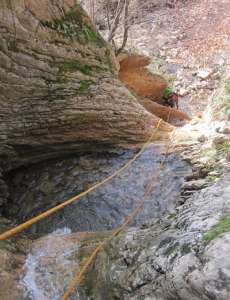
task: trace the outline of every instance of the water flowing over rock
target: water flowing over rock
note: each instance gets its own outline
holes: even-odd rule
[[[142,299],[167,300],[171,299],[184,300],[205,300],[214,299],[228,300],[230,295],[229,284],[230,277],[229,244],[229,235],[230,221],[228,215],[230,206],[229,197],[229,170],[226,170],[225,174],[215,185],[205,188],[205,182],[201,191],[201,181],[198,182],[199,187],[198,191],[188,198],[187,202],[179,206],[176,214],[170,214],[161,218],[153,220],[151,224],[142,228],[132,227],[107,245],[97,258],[94,267],[90,269],[83,283],[73,294],[71,300],[77,295],[82,300],[90,299],[99,300],[105,300],[105,295],[111,299],[137,300]],[[34,293],[37,289],[46,295],[47,299],[59,299],[66,289],[74,275],[79,271],[81,261],[87,258],[99,243],[109,236],[110,232],[92,233],[71,233],[66,230],[62,231],[58,230],[47,236],[37,240],[33,245],[30,254],[27,259],[25,276],[23,280],[27,291]],[[191,185],[185,183],[185,188],[191,189]],[[64,274],[67,280],[63,280],[60,274]],[[35,295],[31,299],[40,299]],[[34,280],[32,285],[28,279]]]
[[[170,83],[174,80],[174,88],[182,96],[180,108],[189,113],[199,113],[192,121],[181,128],[174,128],[170,144],[157,140],[147,146],[137,160],[118,176],[64,209],[35,224],[16,236],[0,241],[0,300],[60,300],[84,264],[99,245],[100,249],[78,286],[68,300],[230,300],[230,172],[229,97],[230,93],[229,68],[223,66],[228,63],[229,13],[230,3],[226,0],[189,1],[179,0],[132,1],[131,7],[141,3],[141,8],[134,16],[145,15],[144,22],[131,18],[135,29],[131,32],[129,42],[151,58],[151,71],[156,74],[159,69]],[[15,226],[81,192],[110,175],[134,157],[139,147],[148,137],[159,120],[155,115],[167,119],[168,108],[153,101],[154,88],[158,85],[160,98],[166,83],[162,77],[152,74],[145,68],[149,63],[149,57],[136,55],[134,60],[129,57],[120,60],[120,70],[107,43],[100,36],[77,0],[1,0],[0,8],[0,234]],[[119,71],[121,79],[133,81],[140,92],[147,93],[137,97],[135,91],[130,92],[119,80]],[[157,136],[165,138],[173,127],[163,121]],[[203,119],[201,112],[214,91],[215,96]],[[142,90],[146,82],[133,73],[141,71],[141,75],[151,78],[150,83]],[[177,116],[189,120],[186,114],[172,110]],[[134,219],[130,218],[137,207],[142,209]],[[128,226],[119,231],[127,218],[131,221]]]
[[[70,299],[78,296],[82,300],[90,299],[99,300],[105,299],[105,295],[110,299],[138,300],[142,299],[167,300],[171,299],[184,300],[207,300],[212,299],[228,300],[230,295],[229,283],[230,277],[229,247],[230,243],[230,236],[226,226],[213,233],[213,228],[217,228],[225,220],[230,207],[229,196],[230,191],[227,187],[230,179],[228,172],[216,184],[196,193],[183,205],[178,208],[178,213],[156,221],[153,225],[145,229],[132,228],[108,244],[104,251],[99,255],[94,266],[87,275],[83,285],[77,289]],[[52,287],[60,275],[60,268],[64,273],[66,268],[62,269],[64,263],[60,259],[70,248],[69,257],[78,272],[79,266],[79,257],[87,257],[87,249],[95,248],[98,242],[104,239],[106,235],[91,235],[89,240],[86,233],[80,240],[77,234],[67,234],[64,238],[66,242],[66,249],[62,247],[62,251],[58,254],[59,239],[54,239],[53,235],[43,238],[34,244],[33,256],[39,256],[40,247],[46,248],[47,241],[53,245],[43,259],[54,251],[57,255],[58,265],[49,262],[46,267],[50,271],[49,281],[46,280],[42,259],[36,260],[37,271],[36,276],[36,283],[42,291],[47,291],[50,298],[53,292]],[[68,284],[59,280],[60,284],[58,289],[61,296]],[[78,240],[78,250],[72,248],[72,240]],[[71,249],[76,252],[76,256],[72,255]],[[69,274],[74,270],[71,266]],[[230,222],[228,216],[228,229]],[[51,275],[55,273],[56,277]]]
[[[23,266],[25,263],[27,253],[29,249],[30,244],[30,240],[23,237],[19,237],[19,238],[6,241],[0,241],[0,287],[1,285],[0,292],[0,299],[9,300],[14,300],[23,299],[25,294],[25,290],[20,282],[24,275]],[[8,220],[1,217],[0,220],[0,231],[3,232],[13,224]]]
[[[176,299],[191,300],[216,299],[227,300],[230,295],[229,283],[230,277],[230,263],[228,254],[229,250],[229,234],[227,227],[220,229],[209,238],[207,234],[211,232],[214,225],[218,228],[228,214],[230,206],[229,197],[229,169],[219,182],[213,186],[196,193],[180,208],[176,216],[171,216],[168,221],[164,220],[161,225],[157,224],[147,230],[131,230],[115,241],[106,250],[98,260],[98,266],[103,265],[110,275],[110,291],[113,290],[113,300],[117,297],[121,299]],[[99,283],[105,276],[96,272]],[[102,299],[98,290],[99,295],[97,299]]]

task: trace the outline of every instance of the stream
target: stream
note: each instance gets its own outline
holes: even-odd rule
[[[78,263],[77,258],[73,264],[78,248],[78,238],[77,233],[86,232],[105,232],[121,225],[125,219],[137,206],[143,198],[146,187],[159,170],[160,164],[164,156],[165,144],[152,144],[147,147],[142,155],[127,169],[120,175],[72,205],[32,226],[27,232],[33,234],[34,241],[25,265],[25,273],[22,283],[26,289],[28,299],[38,300],[59,299],[62,292],[58,287],[58,283],[62,282],[63,277],[59,278],[54,273],[65,272],[66,286],[71,279]],[[93,154],[86,154],[79,157],[72,157],[63,160],[46,162],[27,168],[20,169],[12,174],[8,174],[11,179],[9,184],[10,190],[10,200],[4,209],[3,214],[10,219],[17,219],[19,223],[29,219],[41,212],[46,210],[83,191],[111,174],[122,166],[136,154],[134,150],[115,150],[108,152]],[[191,171],[191,167],[185,162],[181,160],[179,155],[173,153],[168,155],[164,168],[156,181],[143,209],[132,223],[130,227],[144,227],[150,225],[165,215],[174,214],[177,206],[181,188],[186,178]],[[67,240],[63,244],[63,238]]]

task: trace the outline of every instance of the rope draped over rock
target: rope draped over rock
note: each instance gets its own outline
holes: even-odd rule
[[[84,278],[85,275],[92,264],[95,260],[97,256],[110,241],[124,231],[135,218],[138,214],[143,208],[147,199],[149,198],[147,198],[150,194],[154,185],[162,170],[170,149],[171,142],[169,142],[166,147],[165,154],[165,155],[160,164],[158,171],[149,182],[146,189],[142,200],[140,203],[130,215],[128,215],[123,224],[112,232],[112,234],[97,246],[76,275],[72,281],[64,294],[61,299],[62,300],[68,300],[71,295],[74,291],[77,288]],[[170,117],[170,112],[168,115],[168,121]],[[157,129],[160,124],[160,120],[157,127]]]
[[[73,203],[80,200],[83,196],[87,196],[86,195],[100,187],[112,179],[117,176],[126,169],[143,153],[146,148],[151,142],[156,132],[159,128],[162,121],[162,119],[159,119],[159,120],[151,135],[147,141],[142,147],[138,153],[123,166],[112,174],[103,180],[97,183],[85,191],[75,196],[68,199],[62,203],[40,214],[21,224],[1,234],[0,235],[0,241],[8,239],[28,228],[34,224],[61,210],[65,207],[68,206]]]

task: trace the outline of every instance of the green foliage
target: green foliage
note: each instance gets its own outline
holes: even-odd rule
[[[170,97],[173,92],[173,88],[169,86],[165,88],[167,89],[164,90],[164,97],[166,98]]]
[[[226,217],[221,220],[215,225],[204,235],[203,240],[207,243],[208,243],[216,238],[220,235],[222,234],[230,231],[230,217]]]
[[[74,60],[72,61],[67,61],[60,64],[59,68],[59,72],[61,73],[72,72],[79,71],[84,74],[87,75],[91,75],[92,68],[90,66],[86,65],[83,64],[78,61]]]
[[[88,41],[91,41],[98,44],[100,46],[101,46],[105,45],[105,41],[103,39],[97,32],[98,31],[93,30],[90,26],[85,25],[82,30],[83,30],[84,33]]]
[[[230,141],[228,141],[230,140],[226,141],[221,144],[219,144],[216,146],[218,154],[221,155],[228,155],[230,152]]]
[[[219,180],[219,176],[215,175],[209,175],[207,178],[209,182],[215,182]]]
[[[88,42],[92,42],[96,43],[100,46],[103,46],[105,43],[103,39],[94,28],[88,17],[85,14],[80,5],[76,4],[75,6],[66,13],[60,18],[57,18],[51,21],[44,20],[40,22],[42,26],[50,29],[55,31],[59,34],[65,37],[73,39],[73,38],[77,38],[79,42],[84,43]]]
[[[49,28],[67,37],[72,37],[70,38],[76,37],[81,33],[81,29],[83,25],[83,18],[82,13],[83,13],[79,5],[76,5],[75,7],[71,9],[60,18],[58,20],[57,18],[51,21],[41,21],[41,24],[45,27]]]

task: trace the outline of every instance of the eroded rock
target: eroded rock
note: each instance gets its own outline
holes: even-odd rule
[[[30,244],[30,240],[23,237],[15,238],[5,241],[0,241],[0,287],[1,285],[0,292],[0,299],[9,300],[14,300],[23,299],[25,291],[23,287],[20,283],[24,275],[23,267],[25,263],[27,253],[29,249]],[[1,217],[0,220],[0,232],[4,232],[8,227],[14,225],[10,221],[6,219]]]
[[[124,58],[120,60],[120,64],[119,77],[120,80],[125,83],[128,88],[133,91],[139,96],[148,98],[156,102],[161,100],[164,94],[165,89],[167,86],[167,81],[161,76],[157,74],[152,74],[146,67],[150,62],[150,58],[140,55],[133,55]]]
[[[76,1],[69,0],[52,2],[45,0],[39,2],[31,0],[23,1],[15,1],[11,7],[8,0],[2,0],[0,6],[0,24],[1,28],[0,35],[0,84],[1,88],[0,103],[0,143],[1,163],[12,169],[16,165],[40,161],[48,158],[86,150],[94,151],[99,148],[98,143],[102,146],[131,144],[144,141],[150,134],[158,119],[147,112],[118,80],[114,57],[107,44],[98,33],[85,13]],[[162,124],[162,129],[171,130],[168,126]]]
[[[230,277],[229,240],[230,236],[226,226],[221,229],[221,223],[228,214],[230,208],[228,183],[229,179],[229,172],[227,172],[218,183],[196,194],[182,206],[176,215],[169,217],[171,223],[163,222],[145,230],[130,230],[107,247],[104,253],[98,257],[96,268],[92,271],[98,282],[105,280],[105,274],[110,274],[109,288],[113,295],[112,299],[147,299],[167,300],[171,299],[192,300],[215,299],[228,300],[230,295],[229,283]],[[207,238],[214,225],[219,226],[219,230],[211,238]],[[96,299],[102,299],[100,291],[96,289]],[[105,273],[101,274],[97,270],[103,264]]]

